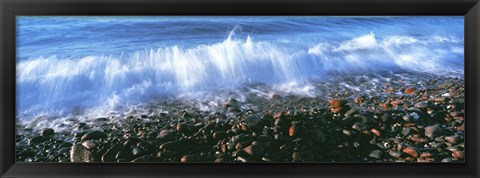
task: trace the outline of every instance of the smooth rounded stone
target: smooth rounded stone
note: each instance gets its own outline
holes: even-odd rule
[[[376,159],[380,159],[382,157],[383,153],[381,150],[376,150],[372,151],[369,155],[371,157]]]
[[[289,129],[289,136],[292,137],[297,137],[298,135],[299,129],[297,125],[295,124],[293,124]]]
[[[162,142],[173,141],[171,140],[175,139],[175,131],[171,130],[162,130],[157,137],[157,139],[160,139],[158,140]]]
[[[303,155],[299,152],[293,152],[292,155],[292,160],[295,161],[302,161],[303,159]]]
[[[106,138],[109,136],[107,134],[100,131],[91,131],[93,132],[89,132],[83,135],[81,138],[82,141],[91,140],[96,140]]]
[[[243,149],[246,153],[252,156],[257,157],[262,155],[264,150],[263,146],[259,145],[250,145]]]
[[[348,130],[344,129],[343,128],[342,133],[347,136],[351,136],[353,134]]]
[[[268,162],[273,162],[271,158],[265,157],[260,158],[263,160],[261,161]]]
[[[373,127],[370,131],[370,132],[379,137],[381,136],[381,132],[378,130],[374,128]]]
[[[35,137],[31,137],[28,141],[28,145],[36,145],[45,141],[47,140],[42,136],[33,136]]]
[[[344,105],[346,103],[342,100],[338,99],[331,99],[327,101],[329,102],[329,104],[334,108],[338,108]]]
[[[119,152],[123,149],[123,144],[118,143],[112,146],[103,154],[101,158],[102,162],[114,162],[116,161],[115,158]]]
[[[73,145],[70,152],[70,161],[73,162],[90,162],[90,158],[92,154],[89,150],[80,144],[75,144],[77,145]]]
[[[402,135],[406,136],[411,134],[411,129],[407,127],[406,127],[402,129]]]
[[[397,151],[391,151],[390,150],[389,155],[395,158],[397,158],[401,157],[402,153]]]
[[[88,150],[95,148],[97,146],[96,143],[90,140],[86,140],[88,141],[84,141],[82,144],[85,148],[90,149]]]
[[[344,115],[346,117],[354,115],[357,111],[355,109],[351,109],[347,111]]]
[[[352,129],[359,131],[363,131],[365,129],[365,125],[363,123],[359,122],[355,122],[352,126]]]
[[[409,94],[413,94],[417,91],[415,87],[410,87],[406,89],[405,89],[404,93]]]
[[[452,162],[452,158],[445,158],[440,161],[442,162]]]
[[[439,137],[435,137],[434,140],[434,141],[439,142],[443,142],[445,138],[441,136],[437,136]]]
[[[243,162],[249,162],[249,160],[248,159],[244,157],[239,156],[235,159],[238,161]]]
[[[452,156],[459,159],[463,159],[464,157],[464,152],[462,151],[457,150],[452,152]]]
[[[433,156],[433,154],[429,152],[423,152],[420,154],[420,158],[429,158]]]
[[[411,146],[407,147],[405,147],[402,151],[402,152],[407,154],[415,158],[419,157],[418,156],[418,152],[416,148]]]
[[[416,122],[420,117],[417,113],[413,112],[412,113],[404,115],[402,118],[405,122],[410,122],[408,123]]]
[[[450,143],[455,144],[459,143],[461,140],[460,136],[458,135],[451,135],[453,136],[449,136],[445,137],[445,140]]]
[[[143,151],[139,148],[137,147],[133,147],[135,148],[132,148],[132,152],[133,156],[137,156],[141,154],[142,152]]]
[[[185,155],[181,157],[180,162],[184,163],[191,162],[195,162],[196,160],[196,156],[192,155]]]
[[[54,135],[54,133],[55,133],[53,129],[46,129],[44,130],[43,130],[41,135],[45,137],[49,137]]]
[[[218,132],[214,132],[212,135],[212,137],[216,140],[221,140],[227,138],[227,135],[225,131],[216,131]]]
[[[440,124],[436,124],[432,126],[425,127],[425,136],[430,137],[428,138],[433,139],[438,136],[442,133],[442,131],[440,127]]]
[[[428,107],[429,107],[428,102],[422,101],[420,102],[418,102],[413,105],[418,108],[423,108],[424,109]]]

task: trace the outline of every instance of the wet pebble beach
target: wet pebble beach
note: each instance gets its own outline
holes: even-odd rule
[[[347,82],[336,82],[332,80],[316,85],[321,92],[316,96],[305,96],[289,93],[277,93],[265,97],[253,94],[247,94],[243,97],[227,97],[215,109],[206,111],[186,101],[172,99],[160,101],[151,105],[141,113],[134,112],[104,117],[93,118],[87,122],[77,122],[68,126],[67,130],[57,130],[53,128],[36,129],[25,125],[17,124],[16,151],[16,160],[22,162],[226,162],[464,162],[465,157],[464,144],[465,130],[464,103],[464,80],[460,78],[432,76],[410,77],[414,75],[405,74],[401,77],[389,77],[389,80],[379,80],[373,76],[357,77]]]

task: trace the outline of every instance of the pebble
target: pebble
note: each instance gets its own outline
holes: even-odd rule
[[[289,129],[289,136],[293,137],[297,137],[298,135],[298,131],[299,133],[298,125],[297,127],[294,123]]]
[[[416,88],[414,87],[410,87],[404,90],[406,91],[403,91],[407,94],[412,94],[416,92]]]
[[[373,127],[370,131],[375,135],[379,137],[381,136],[381,132],[374,128]]]
[[[193,155],[184,155],[183,157],[182,155],[180,162],[185,163],[190,162],[194,162],[196,161],[196,157]]]
[[[95,148],[96,147],[96,143],[90,140],[86,140],[88,141],[84,141],[82,144],[85,148],[90,149],[88,150]]]
[[[250,155],[256,157],[261,156],[264,150],[263,146],[259,145],[251,145],[244,148],[244,150],[245,152]]]
[[[53,129],[47,129],[43,130],[43,131],[41,135],[45,137],[49,137],[54,135],[54,133],[55,133]]]
[[[380,159],[382,157],[383,153],[381,150],[376,150],[372,151],[369,155],[371,157],[376,159]]]
[[[355,114],[356,114],[356,110],[355,109],[351,109],[347,111],[344,115],[344,116],[349,117],[347,116],[351,116]]]
[[[75,144],[77,145],[73,145],[71,149],[70,160],[72,162],[90,162],[90,158],[92,154],[88,149],[83,146],[79,144]]]
[[[460,136],[458,135],[451,135],[453,136],[449,136],[445,137],[445,140],[450,143],[456,144],[460,142]]]
[[[405,128],[403,128],[402,133],[402,135],[406,136],[411,134],[411,129],[407,127]]]
[[[363,131],[365,129],[365,125],[364,124],[360,122],[357,122],[352,125],[352,129],[359,131]]]
[[[159,140],[159,141],[163,142],[172,141],[174,138],[175,140],[175,132],[172,130],[162,130],[157,137]]]
[[[91,131],[93,132],[89,132],[83,135],[81,138],[82,141],[91,140],[96,140],[106,138],[108,137],[108,135],[100,131]]]
[[[456,158],[463,159],[464,157],[464,152],[462,151],[457,150],[452,152],[452,156]]]
[[[431,139],[433,139],[441,134],[442,131],[439,124],[436,124],[432,126],[425,127],[425,136],[426,136]]]
[[[334,108],[338,108],[344,105],[344,101],[342,100],[334,99],[330,99],[332,100],[328,100],[329,104]]]
[[[429,106],[427,102],[423,101],[415,103],[415,105],[414,106],[418,108],[423,108],[423,109],[428,107]]]
[[[410,147],[412,146],[408,147],[407,147],[402,150],[403,152],[415,158],[419,157],[418,156],[418,152],[416,148],[414,147]]]
[[[390,150],[389,155],[395,158],[397,158],[401,157],[402,153],[401,155],[401,152],[395,151],[391,151]]]

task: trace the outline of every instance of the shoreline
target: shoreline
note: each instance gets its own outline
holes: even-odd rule
[[[308,97],[292,95],[274,95],[270,98],[248,97],[244,102],[232,97],[212,112],[201,111],[188,103],[165,103],[159,102],[162,109],[167,108],[168,112],[155,112],[155,105],[150,108],[154,111],[150,114],[129,115],[122,118],[96,118],[91,122],[75,124],[70,132],[58,132],[52,129],[44,129],[41,133],[30,130],[21,125],[17,125],[17,135],[16,160],[22,162],[463,162],[465,157],[464,148],[464,79],[453,78],[431,77],[427,80],[406,78],[393,82],[385,82],[368,93],[379,93],[379,95],[366,95],[344,87],[327,87],[331,92],[322,97]],[[366,84],[362,89],[371,87]]]

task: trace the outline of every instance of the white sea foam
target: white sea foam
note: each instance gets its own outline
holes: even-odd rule
[[[35,58],[17,63],[17,108],[21,119],[30,114],[37,116],[39,112],[50,113],[70,113],[77,108],[94,108],[100,112],[124,109],[150,99],[163,96],[195,96],[212,91],[235,89],[245,85],[260,84],[272,85],[274,89],[309,96],[319,95],[308,83],[310,79],[325,80],[332,74],[353,74],[361,72],[400,69],[431,73],[436,75],[451,74],[463,74],[463,39],[434,36],[428,37],[398,36],[389,36],[379,39],[373,32],[341,42],[323,42],[304,48],[296,47],[285,41],[281,43],[262,41],[257,41],[250,37],[243,39],[234,39],[231,33],[226,40],[218,43],[201,45],[190,48],[175,46],[157,49],[146,49],[119,56],[89,56],[78,58],[60,59],[55,56]],[[214,101],[202,109],[206,109],[219,103]],[[272,95],[268,93],[258,91],[259,95]],[[356,86],[348,86],[357,90]]]

